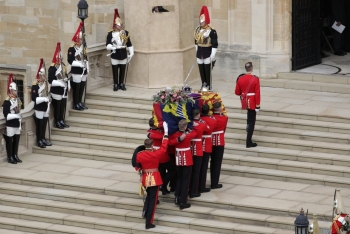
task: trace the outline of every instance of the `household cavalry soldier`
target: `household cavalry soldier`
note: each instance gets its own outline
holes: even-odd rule
[[[6,120],[6,134],[7,135],[3,134],[6,144],[7,158],[8,163],[15,164],[23,162],[18,158],[18,151],[21,129],[21,116],[20,111],[22,104],[21,100],[17,96],[17,85],[13,81],[13,75],[9,74],[7,89],[8,95],[2,105],[3,109],[3,114]]]
[[[31,97],[34,104],[34,109],[35,111],[34,118],[36,125],[37,146],[41,148],[47,148],[45,147],[53,145],[45,139],[46,127],[48,123],[49,119],[50,102],[48,88],[48,83],[46,80],[45,74],[44,61],[41,57],[40,63],[36,77],[36,81],[33,84],[31,90]]]
[[[67,70],[62,60],[61,50],[60,46],[60,42],[57,42],[56,49],[52,61],[52,63],[48,70],[48,78],[51,85],[50,93],[51,93],[53,108],[54,106],[54,123],[55,121],[54,127],[61,129],[68,128],[70,126],[66,124],[64,120],[65,120],[66,100],[68,90],[70,85],[67,74]]]
[[[73,94],[73,110],[81,110],[88,109],[82,102],[83,95],[86,84],[87,76],[89,72],[89,65],[87,60],[86,51],[86,47],[83,43],[82,27],[84,27],[83,22],[81,22],[75,34],[72,39],[74,43],[68,50],[68,57],[67,55],[68,62],[71,66],[71,72],[73,80],[72,84]]]
[[[212,87],[211,80],[211,76],[212,62],[214,62],[217,50],[218,44],[218,38],[216,30],[209,26],[210,20],[209,12],[207,6],[202,6],[200,13],[199,20],[200,25],[195,29],[194,34],[196,52],[196,56],[200,75],[202,83],[202,88],[207,87],[210,91]]]
[[[117,9],[115,9],[113,24],[113,30],[109,31],[107,35],[106,42],[106,48],[112,52],[107,56],[111,57],[112,70],[113,74],[114,86],[113,90],[117,92],[119,88],[124,91],[126,90],[125,85],[125,78],[127,75],[127,66],[134,54],[134,49],[131,42],[129,32],[126,30],[124,30],[124,26]],[[129,56],[127,53],[126,46],[129,50]]]
[[[332,222],[331,227],[331,234],[344,234],[342,233],[348,234],[350,233],[349,222],[349,214],[345,211],[345,207],[342,198],[341,194],[339,189],[337,189],[335,198],[333,206],[334,212],[336,215]]]

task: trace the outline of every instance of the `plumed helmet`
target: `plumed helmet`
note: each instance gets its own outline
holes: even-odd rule
[[[123,21],[121,19],[117,8],[115,8],[113,24],[113,28],[115,25],[121,26],[123,23]]]
[[[200,23],[201,23],[205,21],[207,23],[205,24],[210,24],[210,19],[209,12],[207,6],[202,6],[199,17]]]

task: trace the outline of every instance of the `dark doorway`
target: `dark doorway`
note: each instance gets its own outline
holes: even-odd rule
[[[292,70],[297,70],[303,68],[321,63],[321,58],[320,39],[321,33],[320,10],[320,0],[292,0]]]

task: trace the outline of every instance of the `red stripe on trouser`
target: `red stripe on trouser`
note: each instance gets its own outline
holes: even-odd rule
[[[157,186],[156,197],[154,207],[152,214],[152,217],[150,223],[153,224],[155,211],[156,211],[156,207],[158,199],[159,186]]]

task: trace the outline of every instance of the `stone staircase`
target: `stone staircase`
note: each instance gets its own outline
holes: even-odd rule
[[[278,104],[269,103],[259,112],[254,137],[259,146],[255,148],[245,149],[245,131],[246,115],[239,107],[239,103],[228,96],[223,97],[229,116],[229,122],[226,135],[227,142],[220,181],[225,185],[222,189],[212,191],[190,201],[192,208],[181,211],[173,203],[173,195],[161,196],[155,217],[156,228],[148,231],[144,230],[144,221],[141,217],[142,199],[138,194],[138,177],[131,165],[131,154],[135,148],[143,142],[152,108],[149,98],[154,91],[129,88],[128,92],[118,92],[114,93],[106,87],[89,93],[87,99],[88,110],[82,111],[70,110],[67,120],[71,127],[63,130],[52,129],[52,141],[54,145],[45,149],[34,147],[32,154],[23,157],[24,163],[16,165],[0,163],[0,234],[39,233],[77,233],[81,234],[118,233],[173,233],[290,234],[294,233],[294,221],[301,207],[309,210],[309,218],[316,213],[322,231],[326,233],[329,229],[332,212],[333,194],[336,187],[340,187],[345,203],[350,194],[350,180],[347,175],[350,163],[350,149],[349,140],[350,118],[342,117],[324,112],[317,113],[300,110],[300,113],[281,109]]]

